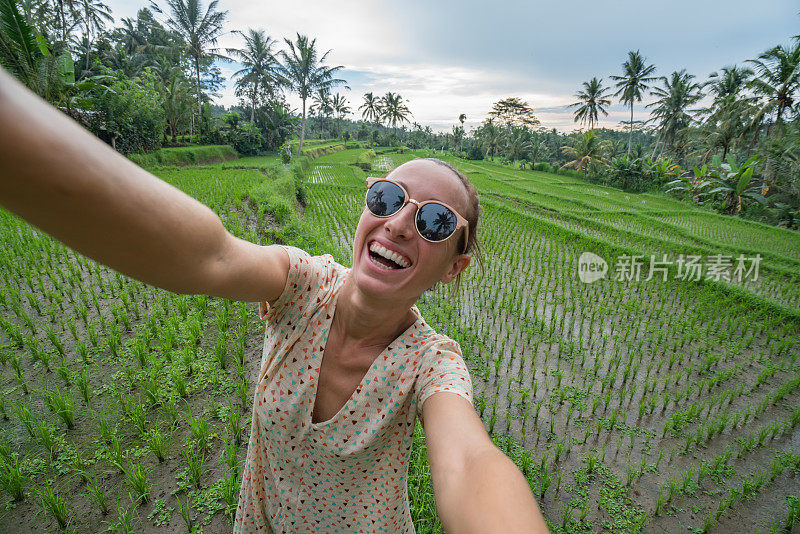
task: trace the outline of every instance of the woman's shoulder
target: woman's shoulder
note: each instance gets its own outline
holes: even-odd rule
[[[298,247],[287,245],[282,245],[289,257],[289,269],[285,287],[277,302],[271,307],[266,303],[261,303],[260,315],[262,319],[266,319],[271,309],[275,314],[279,309],[291,307],[307,312],[307,306],[320,302],[335,293],[346,275],[349,269],[338,263],[331,254],[312,255],[308,252]]]

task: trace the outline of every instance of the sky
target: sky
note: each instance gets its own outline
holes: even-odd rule
[[[609,76],[619,74],[629,50],[638,50],[662,77],[682,68],[702,81],[724,66],[743,63],[774,46],[790,44],[793,36],[800,34],[800,4],[795,0],[674,0],[659,3],[636,0],[501,1],[341,0],[337,1],[301,0],[286,2],[239,0],[219,0],[218,9],[228,11],[225,33],[219,40],[218,47],[242,47],[242,38],[233,30],[261,29],[280,42],[301,33],[315,39],[319,50],[330,50],[327,64],[344,66],[340,73],[350,90],[338,87],[359,119],[358,107],[367,91],[380,96],[389,90],[403,95],[413,115],[413,121],[437,131],[450,130],[464,112],[466,130],[479,126],[497,100],[514,96],[528,101],[543,126],[569,132],[582,126],[573,121],[573,109],[565,106],[576,101],[574,94],[592,77],[602,78],[605,85],[614,84]],[[116,19],[135,16],[137,10],[148,5],[142,0],[106,0]],[[237,104],[230,77],[238,68],[236,63],[220,63],[220,68],[227,81],[216,102],[228,106]],[[600,127],[621,128],[620,121],[629,120],[629,111],[613,97],[608,116],[600,118]],[[634,120],[646,119],[649,96],[634,108]],[[299,110],[300,99],[288,94],[289,104]]]

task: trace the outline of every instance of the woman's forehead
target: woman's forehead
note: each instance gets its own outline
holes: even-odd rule
[[[467,192],[459,177],[448,168],[430,161],[418,160],[413,160],[394,169],[387,177],[401,183],[407,190],[410,196],[416,198],[415,195],[426,195],[426,199],[435,199],[447,203],[460,210],[464,210],[467,205]]]

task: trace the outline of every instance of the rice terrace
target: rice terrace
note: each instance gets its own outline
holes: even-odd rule
[[[790,97],[785,107],[767,107],[766,83],[778,57],[795,65],[786,93],[800,100],[800,37],[749,62],[747,72],[722,70],[710,78],[741,85],[715,99],[714,87],[663,77],[655,102],[680,83],[698,96],[667,119],[668,110],[654,111],[654,127],[630,122],[618,129],[596,127],[598,100],[613,98],[588,81],[583,88],[599,97],[574,119],[590,127],[567,134],[542,127],[529,104],[514,96],[498,101],[478,128],[467,132],[460,116],[451,131],[435,132],[414,122],[400,94],[366,95],[351,108],[335,88],[342,71],[332,70],[296,110],[279,94],[301,93],[283,69],[282,87],[263,93],[247,74],[238,76],[240,103],[227,109],[210,101],[209,78],[214,64],[200,53],[196,64],[169,9],[198,0],[170,0],[160,19],[145,8],[136,16],[143,45],[129,49],[122,28],[81,30],[82,8],[71,11],[73,26],[24,13],[22,2],[0,0],[0,16],[20,24],[0,26],[0,43],[41,42],[44,50],[18,62],[22,47],[0,48],[0,64],[18,79],[146,170],[210,207],[233,235],[258,244],[286,243],[351,266],[355,230],[364,209],[366,177],[381,177],[415,158],[439,158],[466,175],[478,191],[483,212],[478,226],[482,263],[474,261],[457,292],[440,283],[417,302],[429,325],[459,343],[474,384],[474,407],[492,440],[521,470],[553,533],[648,532],[774,533],[800,531],[800,188],[800,108]],[[178,295],[135,280],[85,257],[5,209],[0,211],[0,533],[77,532],[231,532],[239,498],[265,332],[257,305],[201,295]],[[437,512],[423,426],[416,420],[407,489],[415,528],[420,533],[444,532]],[[242,33],[246,48],[226,53],[252,67],[258,32]],[[290,66],[293,51],[315,46],[299,35],[271,59]],[[700,90],[709,95],[708,112],[683,116],[700,101]],[[60,81],[34,77],[69,63]],[[66,44],[71,33],[86,36],[88,49]],[[715,145],[709,132],[736,129]],[[647,60],[631,51],[625,69]],[[633,96],[622,110],[633,115]]]

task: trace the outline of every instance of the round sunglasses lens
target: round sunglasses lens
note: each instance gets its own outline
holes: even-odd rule
[[[367,207],[374,215],[382,217],[388,216],[396,212],[403,207],[405,200],[405,196],[403,190],[398,186],[390,182],[384,181],[376,181],[369,189],[367,195]]]
[[[416,222],[421,235],[431,241],[442,241],[452,235],[456,229],[457,221],[455,214],[451,210],[440,204],[434,203],[424,204],[418,211]]]

